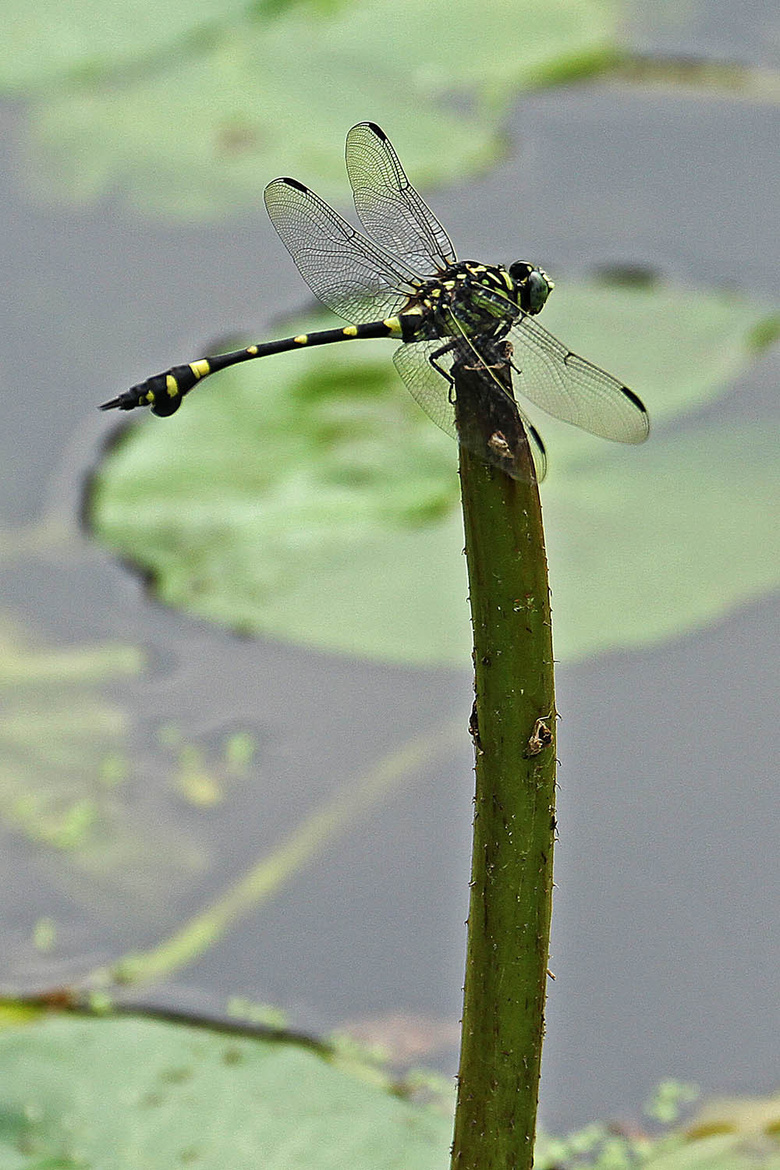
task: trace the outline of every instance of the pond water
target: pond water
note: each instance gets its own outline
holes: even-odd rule
[[[336,791],[418,736],[433,744],[429,758],[334,838],[183,972],[138,999],[220,1013],[232,994],[284,1007],[297,1027],[320,1031],[360,1022],[365,1035],[401,1034],[400,1055],[454,1072],[462,974],[471,817],[470,672],[390,668],[232,635],[153,604],[139,581],[77,529],[84,479],[115,423],[95,406],[138,378],[201,351],[205,342],[237,331],[273,336],[273,317],[302,303],[301,283],[260,211],[216,226],[160,226],[132,217],[120,197],[80,210],[34,204],[22,191],[24,108],[3,111],[3,328],[2,629],[38,682],[9,690],[12,711],[63,707],[101,719],[106,751],[131,761],[126,774],[105,775],[95,801],[124,827],[118,852],[76,862],[30,808],[24,776],[36,774],[12,720],[4,726],[7,839],[0,868],[6,891],[5,985],[41,988],[72,981],[129,951],[151,948],[230,887]],[[670,1075],[718,1092],[771,1092],[779,1082],[778,1003],[777,597],[760,597],[716,623],[650,649],[614,653],[558,669],[560,830],[542,1112],[546,1125],[564,1130],[593,1118],[635,1116],[656,1082]],[[465,255],[496,257],[515,244],[564,279],[609,263],[651,265],[675,281],[777,298],[777,106],[732,95],[646,91],[604,83],[551,92],[519,102],[505,125],[514,149],[488,177],[431,199]],[[682,29],[637,28],[637,43],[777,64],[778,37],[768,6],[756,3],[732,20],[719,4]],[[711,411],[778,424],[777,349],[759,360]],[[111,650],[86,683],[51,655],[111,644],[143,649],[145,670],[122,674]],[[73,717],[59,746],[42,751],[48,775],[81,767]],[[253,737],[255,756],[245,768],[224,765],[225,744],[244,732]],[[42,917],[56,925],[55,945],[32,944]]]

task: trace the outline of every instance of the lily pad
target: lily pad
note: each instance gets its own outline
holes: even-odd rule
[[[184,0],[169,0],[164,6],[152,0],[128,0],[124,3],[107,3],[102,0],[71,0],[65,5],[55,0],[44,0],[33,6],[18,0],[6,0],[3,8],[4,26],[4,49],[0,63],[0,88],[9,92],[32,91],[67,78],[99,75],[109,70],[152,59],[161,52],[172,51],[215,25],[244,14],[250,6],[246,0],[205,0],[195,6]]]
[[[389,343],[380,341],[307,350],[228,371],[192,394],[170,422],[147,418],[111,449],[93,484],[91,522],[103,542],[150,574],[161,600],[233,627],[332,650],[401,662],[457,664],[467,662],[470,644],[456,469],[457,449],[418,409],[393,371]],[[635,289],[598,286],[566,289],[548,321],[557,334],[601,364],[627,377],[647,402],[657,430],[643,449],[615,447],[551,420],[540,425],[550,448],[551,475],[542,490],[551,561],[558,658],[571,659],[607,649],[651,643],[704,623],[776,586],[780,569],[768,547],[770,480],[777,477],[778,454],[765,426],[745,421],[738,437],[716,417],[698,421],[699,408],[723,395],[733,375],[752,358],[754,332],[767,317],[765,309],[750,302],[661,286]],[[590,336],[595,297],[604,334]]]
[[[51,1018],[23,1026],[9,1027],[0,1032],[0,1163],[9,1170],[32,1170],[46,1166],[88,1170],[111,1166],[113,1170],[162,1170],[193,1164],[204,1170],[252,1170],[341,1169],[350,1164],[365,1170],[444,1170],[449,1164],[452,1118],[404,1101],[300,1044],[225,1035],[196,1028],[138,1019],[76,1020]]]
[[[47,199],[56,191],[72,200],[98,199],[119,189],[142,211],[187,218],[206,217],[233,208],[256,206],[267,180],[278,173],[299,175],[328,198],[345,196],[341,145],[349,125],[369,117],[380,122],[403,147],[403,161],[415,179],[426,182],[458,178],[488,164],[498,154],[497,115],[520,90],[598,69],[613,56],[620,9],[610,0],[551,0],[543,5],[519,6],[511,0],[485,0],[479,11],[479,36],[475,36],[475,10],[469,0],[396,0],[390,20],[384,0],[347,4],[299,3],[237,21],[232,10],[212,35],[161,55],[168,31],[155,43],[156,60],[134,76],[107,77],[45,93],[32,112],[32,136],[38,150],[36,189]],[[28,41],[41,51],[35,33]],[[150,21],[152,39],[158,21]]]
[[[547,542],[553,600],[556,656],[576,660],[603,651],[657,643],[724,618],[734,608],[770,594],[780,582],[777,548],[773,541],[780,474],[776,441],[766,423],[756,422],[733,428],[714,423],[675,435],[672,431],[658,437],[655,451],[634,466],[627,457],[616,457],[604,465],[575,472],[550,487],[545,504]]]

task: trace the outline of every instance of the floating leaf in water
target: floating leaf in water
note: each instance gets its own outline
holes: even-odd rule
[[[191,395],[173,422],[146,419],[109,453],[95,484],[90,508],[95,529],[105,543],[152,574],[162,600],[237,628],[340,651],[404,662],[466,663],[469,638],[454,444],[432,426],[406,393],[391,364],[392,346],[380,340],[292,354],[227,372]],[[633,385],[649,406],[655,433],[642,450],[618,448],[552,420],[538,420],[549,443],[551,475],[542,489],[554,595],[557,655],[563,659],[653,642],[703,624],[777,586],[778,563],[768,552],[770,481],[777,478],[778,453],[765,425],[744,421],[738,434],[717,415],[693,425],[699,409],[724,393],[730,381],[752,358],[755,331],[767,317],[765,308],[734,298],[667,287],[609,288],[599,285],[567,289],[546,320],[556,334]]]
[[[446,1114],[414,1105],[389,1092],[375,1072],[361,1078],[354,1059],[348,1071],[300,1043],[260,1040],[140,1019],[75,1019],[53,1018],[0,1030],[0,1104],[4,1121],[0,1133],[0,1164],[20,1170],[46,1166],[162,1170],[193,1164],[204,1170],[258,1170],[290,1170],[291,1166],[333,1168],[354,1165],[366,1170],[446,1170],[453,1122]]]
[[[232,208],[255,207],[268,180],[277,173],[300,175],[327,197],[344,195],[343,162],[337,148],[349,126],[370,116],[403,142],[405,164],[417,180],[446,182],[487,166],[499,154],[498,115],[524,89],[594,71],[613,58],[621,11],[608,0],[546,0],[545,4],[519,5],[513,0],[482,0],[477,37],[471,0],[395,0],[390,20],[384,0],[331,4],[299,3],[245,12],[234,1],[221,23],[211,23],[212,6],[152,6],[137,0],[112,19],[129,27],[110,38],[112,6],[103,20],[88,0],[67,4],[67,36],[60,18],[52,18],[52,33],[37,7],[18,5],[18,13],[4,12],[6,28],[16,28],[25,51],[4,54],[0,78],[9,87],[46,88],[31,112],[32,138],[40,152],[36,188],[45,199],[55,193],[79,201],[99,199],[120,190],[142,211],[182,218],[208,217]],[[88,67],[101,79],[50,89],[48,77]],[[186,37],[204,27],[211,28],[209,37]],[[134,56],[141,67],[131,74],[125,65]]]

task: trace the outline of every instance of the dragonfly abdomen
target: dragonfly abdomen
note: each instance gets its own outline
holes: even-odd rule
[[[200,359],[186,365],[175,366],[162,373],[154,375],[101,406],[102,410],[116,409],[129,410],[139,407],[149,407],[155,415],[164,417],[172,415],[178,408],[184,396],[198,383],[216,372],[243,362],[307,347],[363,338],[403,338],[402,322],[397,316],[379,321],[308,333],[260,344],[254,344],[241,350]]]

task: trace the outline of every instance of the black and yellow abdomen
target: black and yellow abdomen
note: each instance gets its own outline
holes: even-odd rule
[[[196,384],[212,374],[236,364],[301,348],[364,338],[389,338],[404,339],[402,322],[398,316],[380,321],[334,329],[301,334],[268,343],[254,344],[241,350],[200,359],[186,365],[179,365],[149,378],[102,405],[101,410],[117,409],[130,410],[139,407],[149,407],[156,416],[171,416],[178,408],[183,398]]]

